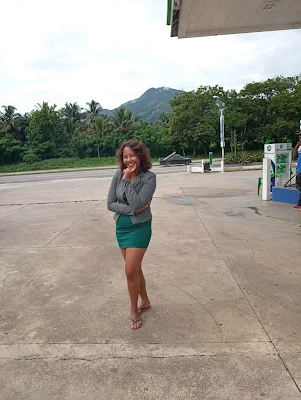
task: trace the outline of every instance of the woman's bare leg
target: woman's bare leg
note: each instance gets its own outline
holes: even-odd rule
[[[123,257],[125,262],[126,258],[126,249],[122,249],[124,248],[120,249]]]
[[[146,284],[142,268],[140,268],[140,291],[141,303],[139,307],[141,313],[143,310],[144,309],[150,307],[150,302],[147,293],[146,288]]]
[[[125,271],[127,279],[129,293],[131,306],[130,307],[131,318],[135,321],[131,325],[132,329],[137,329],[141,326],[141,322],[139,318],[138,307],[137,305],[140,292],[141,263],[145,253],[147,249],[129,248],[126,251],[126,258]],[[143,276],[144,286],[145,291],[145,281]]]
[[[146,284],[142,268],[140,268],[140,289],[139,294],[141,299],[141,303],[139,307],[139,311],[140,313],[143,312],[143,309],[146,309],[150,307],[150,302],[147,293],[146,288]],[[123,255],[124,260],[126,260],[126,249],[121,249],[122,257]]]

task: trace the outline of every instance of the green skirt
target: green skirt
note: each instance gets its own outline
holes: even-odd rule
[[[126,215],[120,215],[116,223],[116,236],[118,244],[120,249],[131,248],[141,248],[145,249],[148,247],[152,234],[152,220],[137,224],[133,224],[130,216]]]

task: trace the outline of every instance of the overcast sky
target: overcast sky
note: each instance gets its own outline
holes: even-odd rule
[[[104,108],[114,108],[127,101],[139,97],[147,88],[164,86],[187,90],[196,88],[200,85],[219,84],[227,88],[240,88],[249,81],[260,80],[279,75],[289,76],[301,74],[301,59],[300,54],[301,30],[178,40],[170,37],[170,27],[166,26],[166,0],[54,0],[45,2],[40,0],[9,0],[1,3],[0,44],[0,105],[13,104],[20,112],[31,111],[37,103],[44,101],[54,102],[60,106],[67,102],[77,102],[82,106],[93,98],[101,103]]]

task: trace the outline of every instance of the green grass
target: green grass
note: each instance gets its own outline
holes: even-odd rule
[[[0,165],[0,173],[26,172],[27,171],[39,171],[60,169],[77,168],[79,169],[84,168],[102,166],[111,166],[116,165],[116,161],[115,157],[104,157],[99,159],[97,158],[86,158],[82,159],[78,158],[62,158],[45,160],[40,162],[30,163],[22,163],[7,165]],[[194,157],[186,155],[194,160],[207,159],[209,158],[209,155],[198,155]],[[255,155],[255,153],[259,159],[263,156],[263,151],[259,152],[249,151],[247,156]],[[221,154],[217,151],[212,155],[216,158],[220,158]],[[155,164],[159,162],[159,157],[153,157],[153,163]],[[261,155],[258,157],[258,153]]]
[[[55,169],[76,168],[80,168],[100,166],[107,166],[116,165],[116,161],[115,157],[104,157],[99,159],[97,158],[87,158],[83,159],[75,158],[67,158],[51,159],[33,163],[32,164],[22,163],[8,165],[4,165],[0,166],[0,173],[19,172],[45,170]]]

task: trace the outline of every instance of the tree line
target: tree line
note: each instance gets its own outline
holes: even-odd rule
[[[76,103],[67,103],[60,109],[46,102],[37,105],[34,111],[21,115],[13,105],[3,105],[0,112],[0,161],[1,165],[22,162],[30,163],[55,158],[76,157],[80,158],[113,156],[116,149],[122,141],[132,138],[145,141],[154,157],[166,156],[174,150],[183,154],[207,154],[209,150],[219,150],[219,123],[218,104],[224,108],[226,146],[228,151],[262,149],[266,139],[277,142],[296,141],[301,117],[301,75],[293,77],[279,77],[261,82],[248,83],[241,91],[231,90],[227,91],[219,86],[201,86],[196,90],[176,95],[171,102],[172,112],[162,115],[157,123],[149,123],[141,121],[129,110],[122,107],[114,111],[113,116],[109,117],[103,114],[101,105],[96,100],[86,103],[85,109]]]

